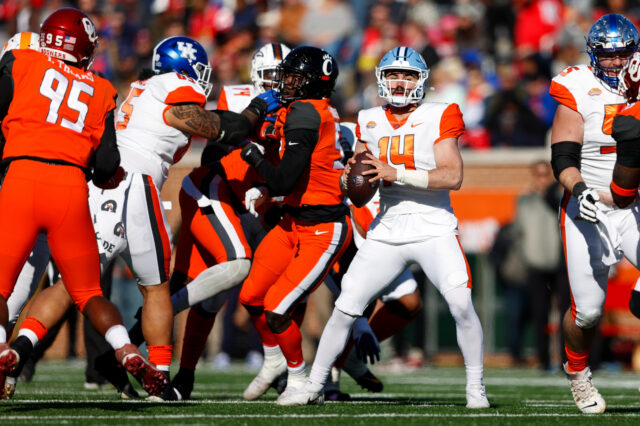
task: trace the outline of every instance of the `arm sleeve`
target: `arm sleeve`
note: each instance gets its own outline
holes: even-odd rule
[[[13,85],[12,68],[14,57],[11,51],[5,53],[0,61],[0,123],[8,113],[9,106],[13,97]]]
[[[309,166],[311,155],[318,142],[321,119],[320,115],[313,104],[302,101],[292,103],[284,125],[285,145],[284,153],[278,166],[274,166],[267,161],[262,161],[256,165],[257,172],[265,181],[272,196],[286,195],[292,192],[304,170]]]
[[[120,164],[120,155],[117,147],[116,134],[114,124],[114,109],[107,114],[105,121],[105,129],[100,144],[97,149],[94,156],[93,182],[97,184],[102,184],[109,180],[114,175]]]
[[[280,163],[277,167],[265,160],[260,162],[256,167],[257,172],[265,181],[272,196],[286,195],[292,192],[296,185],[305,168],[309,166],[309,161],[312,153],[319,139],[319,135],[317,131],[305,129],[290,130],[286,135],[286,147]]]

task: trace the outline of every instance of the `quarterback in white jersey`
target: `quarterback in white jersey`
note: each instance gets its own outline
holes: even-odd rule
[[[375,298],[411,263],[419,264],[429,279],[443,295],[456,322],[457,339],[464,358],[467,376],[467,408],[489,408],[483,381],[483,352],[482,329],[471,299],[471,284],[467,262],[457,237],[456,219],[450,206],[448,191],[458,189],[462,182],[462,162],[456,139],[465,132],[462,116],[456,104],[429,103],[419,104],[424,96],[429,70],[420,54],[408,47],[396,47],[385,55],[376,70],[380,96],[388,102],[385,106],[360,111],[358,120],[356,153],[370,150],[367,161],[376,168],[367,172],[370,178],[384,180],[380,189],[381,210],[369,229],[366,239],[358,251],[342,281],[342,290],[332,315],[323,332],[309,379],[304,388],[287,400],[290,405],[316,404],[322,402],[321,392],[333,363],[343,349],[354,321]],[[349,163],[341,180],[343,188]]]
[[[554,119],[551,138],[553,172],[566,191],[561,207],[560,218],[572,303],[563,320],[563,327],[567,362],[564,367],[576,405],[583,413],[603,413],[606,407],[605,402],[592,383],[588,360],[593,338],[601,317],[605,300],[609,268],[624,256],[637,268],[640,237],[638,229],[640,214],[637,205],[630,209],[620,210],[613,205],[610,187],[616,156],[616,143],[612,136],[613,117],[625,106],[626,101],[618,92],[618,74],[631,54],[638,48],[638,31],[628,19],[618,14],[608,14],[596,21],[587,35],[587,51],[591,58],[591,66],[580,65],[567,68],[553,79],[549,92],[559,103]]]

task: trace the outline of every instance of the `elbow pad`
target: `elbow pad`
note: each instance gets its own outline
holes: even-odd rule
[[[578,142],[566,141],[551,144],[552,153],[551,160],[551,164],[555,178],[559,180],[560,173],[565,169],[571,167],[576,167],[579,171],[580,167],[580,162],[582,145]]]

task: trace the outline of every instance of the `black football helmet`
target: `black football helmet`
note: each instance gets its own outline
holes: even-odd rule
[[[277,67],[276,81],[278,85],[277,93],[281,102],[285,104],[300,99],[319,99],[330,96],[334,89],[338,75],[338,66],[336,60],[327,52],[319,48],[308,46],[294,48]]]

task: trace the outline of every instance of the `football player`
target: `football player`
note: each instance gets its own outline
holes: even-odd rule
[[[223,122],[218,113],[204,110],[206,99],[212,87],[209,79],[211,70],[205,50],[199,43],[187,37],[169,37],[155,46],[152,64],[152,75],[131,84],[131,90],[126,100],[120,105],[116,120],[117,144],[122,156],[122,166],[116,180],[100,187],[91,186],[89,202],[95,222],[94,227],[101,253],[101,262],[104,268],[119,254],[126,261],[138,282],[144,301],[142,309],[142,332],[147,343],[150,361],[168,377],[172,353],[171,339],[173,324],[173,315],[168,282],[171,253],[171,231],[164,212],[160,192],[171,165],[180,159],[187,150],[192,134],[214,140],[228,129],[241,123],[246,133],[251,129],[249,117],[239,114],[227,113]],[[256,120],[262,112],[259,98],[247,108],[247,115]],[[62,287],[60,283],[44,291],[37,301]],[[162,399],[177,399],[178,395],[168,393]],[[41,303],[32,308],[29,312],[36,312]]]
[[[0,193],[0,276],[0,381],[3,394],[6,374],[11,372],[56,321],[46,310],[27,316],[15,342],[10,347],[6,342],[7,310],[6,301],[13,290],[17,277],[36,241],[38,233],[46,234],[52,255],[64,278],[63,294],[68,291],[71,300],[112,346],[119,362],[140,381],[149,393],[158,394],[164,391],[168,382],[164,375],[145,359],[130,341],[117,308],[103,296],[100,286],[100,270],[99,257],[87,201],[88,193],[86,178],[91,175],[94,185],[104,185],[114,178],[120,163],[113,122],[116,92],[112,85],[89,70],[98,39],[96,28],[90,18],[81,10],[65,7],[54,12],[43,22],[40,33],[41,52],[25,49],[6,52],[0,61],[0,118],[5,139],[2,163],[8,166]],[[61,300],[53,291],[48,302],[55,305]]]
[[[592,342],[600,320],[605,299],[609,269],[624,256],[637,268],[640,236],[637,224],[640,220],[638,207],[622,210],[615,208],[610,190],[613,169],[616,159],[616,142],[612,135],[614,116],[626,105],[626,99],[618,92],[619,80],[618,75],[630,55],[638,49],[639,38],[637,30],[629,20],[620,14],[607,14],[594,23],[586,38],[587,50],[591,59],[591,65],[578,65],[569,67],[553,78],[549,92],[559,103],[553,122],[551,138],[552,157],[551,161],[555,177],[566,190],[561,206],[560,221],[571,293],[571,306],[562,319],[567,361],[564,367],[576,405],[584,413],[603,413],[607,405],[591,381],[591,373],[588,363]]]
[[[241,289],[239,300],[247,309],[265,347],[265,362],[260,372],[245,391],[244,395],[263,395],[270,383],[269,379],[288,371],[286,390],[277,398],[279,404],[286,400],[287,396],[304,385],[306,376],[298,321],[302,320],[293,312],[323,280],[352,237],[352,230],[342,192],[338,186],[338,179],[344,167],[341,161],[342,154],[339,142],[339,116],[329,100],[338,75],[337,63],[331,55],[319,48],[303,46],[292,50],[278,67],[276,79],[278,86],[276,94],[286,109],[279,114],[275,127],[282,140],[281,160],[277,166],[266,160],[258,145],[251,143],[242,148],[242,158],[255,169],[265,182],[265,192],[272,196],[284,196],[285,216],[262,240],[255,252],[250,272]]]
[[[282,403],[288,405],[320,404],[324,401],[322,392],[332,365],[344,347],[353,324],[366,308],[412,262],[417,263],[443,296],[456,323],[457,339],[463,355],[467,374],[467,408],[489,408],[483,381],[483,353],[482,328],[472,304],[469,268],[457,236],[457,220],[450,205],[449,190],[458,190],[462,183],[462,162],[457,143],[458,137],[464,133],[464,124],[458,104],[421,102],[425,93],[429,69],[420,54],[411,48],[400,46],[386,53],[376,70],[379,94],[388,104],[359,112],[355,153],[368,151],[366,163],[375,167],[364,173],[372,180],[385,180],[380,187],[381,211],[370,226],[365,240],[353,259],[342,281],[342,291],[336,302],[334,311],[323,332],[309,379],[304,387],[289,395]],[[343,189],[349,168],[356,160],[350,159],[341,178]]]

